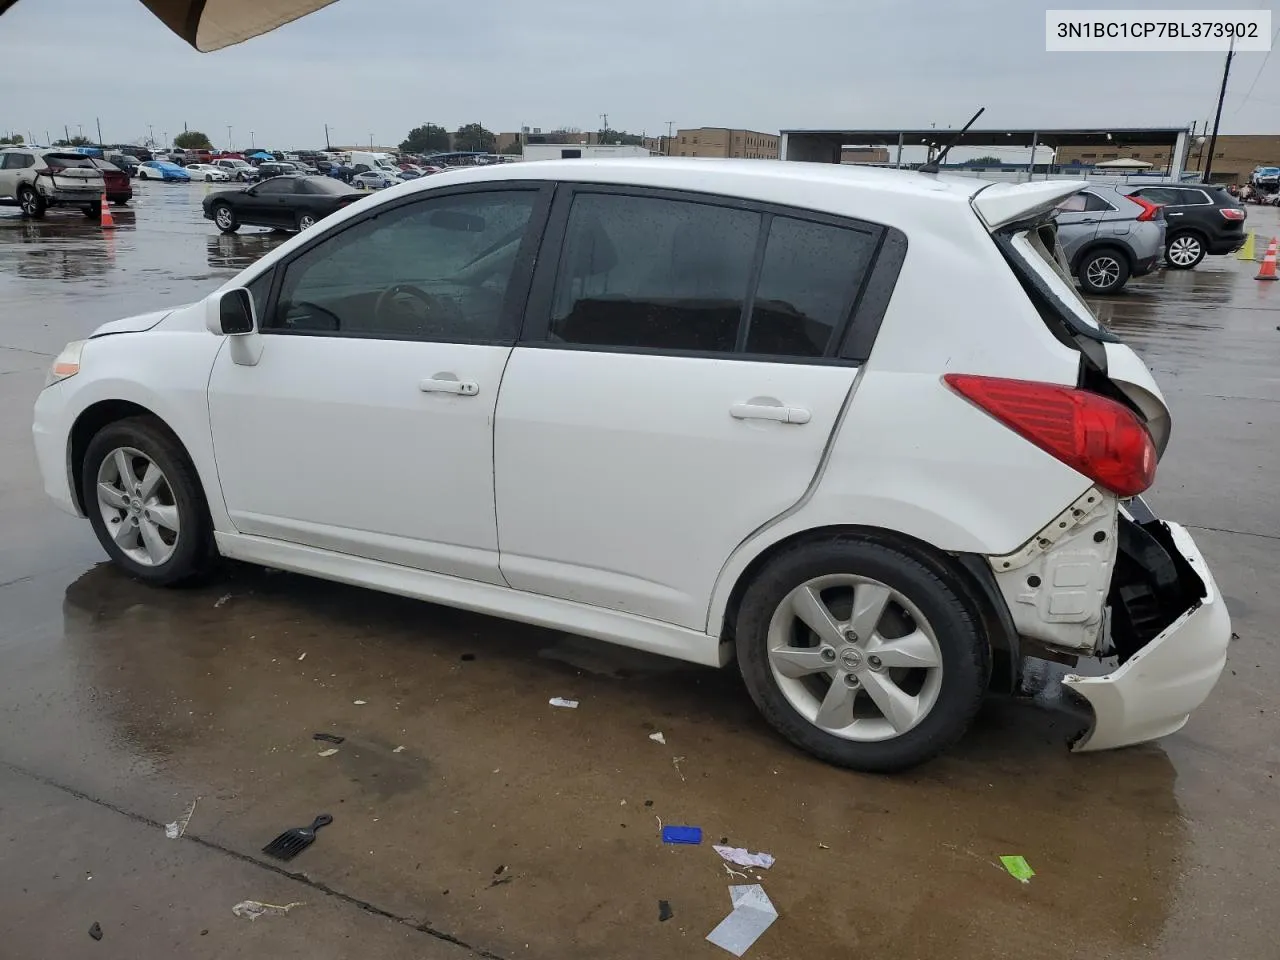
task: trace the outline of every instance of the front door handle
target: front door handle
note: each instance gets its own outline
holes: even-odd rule
[[[803,424],[809,422],[811,415],[809,411],[802,408],[785,406],[777,402],[763,402],[757,401],[732,404],[729,413],[733,418],[741,420],[765,420],[793,424]]]
[[[431,393],[444,393],[463,396],[476,396],[480,390],[476,381],[460,380],[456,375],[448,373],[438,373],[434,377],[420,381],[419,388],[422,392]]]

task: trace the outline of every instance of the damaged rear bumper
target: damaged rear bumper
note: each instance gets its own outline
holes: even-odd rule
[[[1207,697],[1224,669],[1231,630],[1229,615],[1208,566],[1190,534],[1183,527],[1152,518],[1140,524],[1126,518],[1151,543],[1156,543],[1178,567],[1178,589],[1190,605],[1131,655],[1111,674],[1093,677],[1067,675],[1062,683],[1092,707],[1093,724],[1072,746],[1077,751],[1101,750],[1155,739],[1176,732]],[[1154,602],[1148,596],[1134,600],[1135,607]],[[1141,612],[1131,622],[1141,621]]]

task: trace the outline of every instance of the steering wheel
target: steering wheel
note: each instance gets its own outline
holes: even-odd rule
[[[374,312],[375,321],[380,328],[395,328],[396,324],[411,323],[417,328],[417,332],[431,336],[446,336],[464,319],[461,312],[453,299],[434,296],[411,284],[396,284],[382,292],[375,303]]]

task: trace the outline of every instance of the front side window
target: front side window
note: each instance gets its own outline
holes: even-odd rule
[[[506,293],[535,204],[537,192],[512,190],[429,198],[382,212],[339,232],[287,264],[269,329],[366,337],[478,342],[506,341],[515,339],[514,320],[504,308]]]
[[[294,181],[290,178],[274,178],[264,182],[256,188],[255,192],[260,195],[271,194],[285,194],[294,192]]]
[[[761,218],[758,213],[693,202],[646,197],[584,193],[576,196],[570,211],[554,294],[549,334],[552,341],[573,344],[681,351],[730,352],[735,349]]]

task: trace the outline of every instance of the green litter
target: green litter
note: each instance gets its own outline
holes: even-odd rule
[[[1010,875],[1024,883],[1028,883],[1031,877],[1035,876],[1035,872],[1023,856],[1012,856],[1002,855],[999,859]]]

